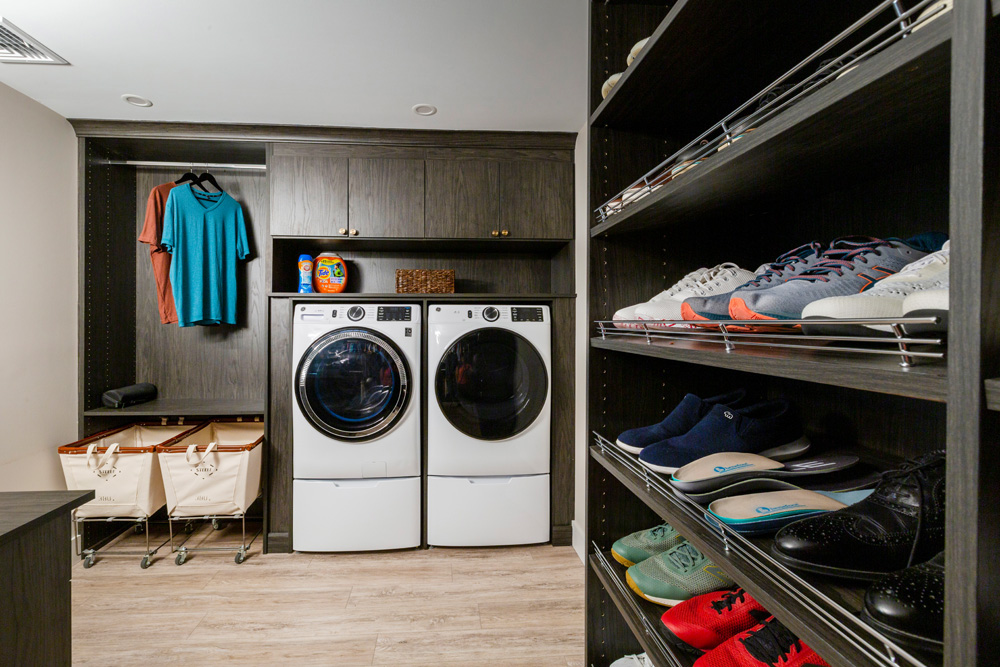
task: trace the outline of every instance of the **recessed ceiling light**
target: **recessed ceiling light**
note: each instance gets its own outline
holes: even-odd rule
[[[150,107],[154,105],[150,100],[141,96],[133,94],[125,94],[121,96],[122,100],[129,104],[140,107]]]
[[[430,116],[436,114],[438,110],[435,106],[428,104],[417,104],[412,107],[412,109],[417,115],[426,116]]]

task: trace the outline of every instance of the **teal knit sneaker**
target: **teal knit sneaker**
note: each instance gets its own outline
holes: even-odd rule
[[[616,541],[611,548],[612,556],[620,563],[626,567],[630,567],[651,557],[669,550],[684,541],[683,537],[668,524],[663,524],[650,529],[635,532]]]
[[[736,585],[722,570],[687,541],[663,553],[647,559],[640,563],[629,568],[626,573],[626,581],[633,591],[645,599],[664,606],[672,606],[695,596],[731,587]]]

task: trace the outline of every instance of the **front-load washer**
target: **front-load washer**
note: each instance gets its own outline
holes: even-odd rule
[[[297,305],[294,312],[292,342],[293,548],[302,551],[356,551],[420,546],[421,467],[420,388],[421,306],[414,304],[358,303]]]
[[[439,546],[478,546],[535,543],[549,541],[551,358],[551,315],[548,306],[476,305],[430,305],[428,314],[427,375],[428,390],[427,431],[427,543]]]

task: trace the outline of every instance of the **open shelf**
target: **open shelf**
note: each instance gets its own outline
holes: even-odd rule
[[[992,410],[1000,410],[1000,378],[995,379],[990,379],[985,381],[985,387],[986,391],[988,408]]]
[[[742,0],[678,0],[651,36],[646,45],[612,90],[591,115],[591,125],[626,129],[654,134],[669,134],[685,142],[706,129],[694,125],[694,119],[720,119],[871,9],[874,3],[855,0],[833,3],[805,3],[783,0],[761,3]],[[627,52],[621,54],[620,66],[624,67]],[[816,32],[819,26],[827,27],[826,34]]]
[[[86,410],[83,414],[87,417],[124,417],[128,418],[145,417],[216,417],[239,416],[263,416],[265,409],[265,401],[259,400],[179,398],[180,399],[158,398],[148,402],[119,409],[102,407]]]
[[[644,650],[654,665],[665,667],[691,667],[696,657],[673,647],[665,636],[660,618],[666,609],[632,594],[629,590],[625,578],[625,568],[613,560],[609,552],[598,554],[591,554],[588,559],[589,563],[608,595],[614,603]]]
[[[652,340],[648,343],[643,339],[619,339],[612,336],[607,338],[593,337],[590,345],[595,348],[767,375],[941,402],[947,400],[947,365],[943,362],[920,364],[906,368],[901,367],[897,356],[879,357],[825,353],[818,347],[816,352],[805,350],[784,350],[776,348],[737,348],[730,351],[713,344],[683,341]]]
[[[539,239],[517,238],[496,239],[490,238],[441,239],[435,238],[356,238],[340,236],[318,237],[286,236],[276,235],[272,237],[280,245],[292,244],[303,253],[314,253],[330,251],[437,252],[518,253],[552,254],[564,247],[572,239]]]
[[[924,155],[937,150],[946,160],[949,122],[951,12],[876,54],[771,119],[746,136],[593,227],[590,234],[594,237],[674,224],[700,214],[768,196],[797,190],[806,184],[835,183],[868,170],[891,168],[891,164],[910,157],[906,150]]]
[[[916,655],[903,649],[856,617],[863,605],[864,587],[820,576],[805,575],[792,571],[769,555],[771,538],[746,539],[729,531],[722,532],[704,519],[704,510],[672,490],[660,491],[659,487],[670,487],[663,479],[651,472],[636,473],[632,467],[645,471],[635,460],[634,466],[626,466],[618,457],[633,461],[635,457],[624,453],[612,455],[596,445],[590,447],[590,456],[624,485],[636,497],[676,529],[708,557],[723,568],[731,577],[835,667],[901,667],[929,667],[942,664],[940,656]]]
[[[388,293],[345,293],[333,294],[282,292],[272,292],[268,296],[278,298],[292,298],[305,300],[356,301],[372,300],[423,301],[530,301],[547,300],[559,298],[575,298],[574,294],[538,293],[510,294],[488,293],[452,293],[440,294],[416,293],[412,294]]]

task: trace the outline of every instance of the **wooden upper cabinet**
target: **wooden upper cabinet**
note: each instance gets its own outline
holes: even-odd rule
[[[317,236],[340,236],[340,230],[348,229],[348,158],[319,155],[272,155],[268,165],[270,188],[270,229],[272,235]]]
[[[506,229],[509,238],[546,239],[573,239],[574,197],[574,169],[572,161],[500,161],[500,219],[501,235]]]
[[[429,238],[490,238],[494,231],[499,239],[499,163],[494,160],[465,159],[457,160],[434,159],[426,161],[426,189],[425,236]]]
[[[362,238],[420,238],[424,236],[424,161],[419,159],[373,158],[350,158],[349,175],[349,211],[350,235]]]

